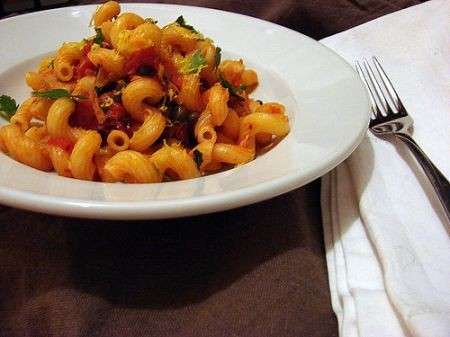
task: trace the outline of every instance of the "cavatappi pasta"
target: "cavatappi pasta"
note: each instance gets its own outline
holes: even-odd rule
[[[289,123],[283,105],[273,102],[266,103],[250,98],[250,93],[259,85],[256,71],[247,68],[242,60],[221,60],[221,51],[214,43],[185,22],[181,15],[175,22],[160,27],[155,20],[132,13],[121,13],[120,5],[113,0],[98,6],[90,24],[95,28],[96,35],[78,42],[65,42],[53,55],[42,60],[37,70],[25,74],[26,83],[33,91],[32,96],[15,109],[9,124],[0,128],[0,149],[16,160],[40,170],[55,171],[60,175],[78,179],[110,182],[151,183],[177,179],[190,179],[249,162],[263,149],[270,147],[289,132]]]

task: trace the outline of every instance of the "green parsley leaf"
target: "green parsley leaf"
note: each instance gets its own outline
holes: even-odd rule
[[[150,18],[146,18],[144,21],[149,23],[156,24],[158,23],[158,21],[154,19],[149,17]]]
[[[200,167],[203,161],[203,157],[201,152],[196,149],[193,152],[193,158],[196,163],[198,167]]]
[[[52,99],[57,99],[67,97],[67,98],[78,99],[87,99],[86,97],[77,95],[71,95],[71,93],[64,89],[51,89],[53,90],[43,91],[36,91],[32,92],[32,95],[36,97],[40,97]]]
[[[66,97],[71,97],[71,93],[64,89],[51,89],[53,90],[43,91],[36,91],[32,92],[32,94],[33,96],[46,98],[55,99]]]
[[[101,29],[99,28],[95,28],[96,34],[93,40],[94,43],[101,45],[104,40],[104,37]]]
[[[215,54],[215,65],[217,68],[220,64],[221,60],[221,49],[220,47],[216,47]]]
[[[3,96],[0,96],[0,116],[6,120],[9,121],[12,116],[14,115],[17,110],[18,106],[15,100],[9,96],[5,95],[1,95]]]
[[[185,59],[181,68],[181,72],[184,74],[193,74],[198,73],[205,67],[207,63],[205,59],[202,54],[198,51],[195,52],[195,53],[185,58]]]
[[[241,85],[238,87],[236,87],[229,82],[220,75],[219,77],[220,81],[220,83],[223,87],[228,89],[231,95],[235,96],[239,98],[243,99],[243,97],[239,95],[242,92],[246,89],[246,86],[245,85]]]
[[[200,34],[193,26],[187,24],[183,16],[179,16],[176,20],[175,22],[182,27],[192,31],[195,33]]]

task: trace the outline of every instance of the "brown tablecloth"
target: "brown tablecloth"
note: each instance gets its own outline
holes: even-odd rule
[[[272,336],[337,336],[337,323],[331,308],[322,235],[319,193],[321,182],[315,181],[307,186],[269,201],[227,212],[167,221],[126,221],[116,222],[61,218],[0,207],[0,336],[40,336],[44,337],[83,336],[253,336],[257,337]],[[260,17],[289,27],[316,38],[324,37],[384,14],[420,2],[415,0],[335,0],[282,1],[232,0],[225,1],[199,0],[171,2],[213,7]],[[91,3],[95,1],[71,1],[79,3]]]

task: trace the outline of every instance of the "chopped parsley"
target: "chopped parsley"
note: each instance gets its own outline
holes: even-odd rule
[[[179,16],[176,20],[175,22],[181,27],[185,28],[197,34],[202,37],[202,34],[198,31],[192,26],[187,24],[183,16]]]
[[[52,99],[57,99],[67,97],[67,98],[78,99],[86,99],[86,97],[77,95],[73,95],[68,91],[64,89],[51,89],[53,90],[43,91],[36,91],[32,92],[32,95],[36,97],[40,97]]]
[[[103,41],[104,41],[104,37],[101,29],[99,28],[95,28],[96,34],[93,40],[93,42],[97,44],[102,45]]]
[[[5,120],[9,121],[12,116],[14,115],[17,110],[18,106],[16,103],[15,99],[14,99],[7,95],[4,95],[0,96],[0,117],[4,118]]]
[[[192,31],[196,33],[198,33],[193,26],[186,24],[186,22],[183,16],[179,16],[176,20],[175,22],[180,26],[187,29]]]
[[[182,74],[195,74],[200,72],[203,68],[207,66],[207,63],[205,59],[202,54],[198,51],[195,52],[195,53],[185,58],[182,65],[181,70]]]
[[[217,68],[220,64],[221,60],[221,49],[220,47],[216,47],[215,54],[215,65]]]
[[[231,95],[235,96],[239,98],[244,98],[238,94],[242,92],[247,88],[245,85],[241,85],[238,87],[234,86],[220,75],[219,77],[220,81],[220,83],[223,87],[228,89]]]
[[[196,163],[198,167],[200,167],[203,161],[203,157],[201,152],[199,150],[195,149],[193,152],[193,158]]]
[[[150,17],[148,19],[147,17],[144,21],[149,23],[156,24],[158,23],[158,21]]]

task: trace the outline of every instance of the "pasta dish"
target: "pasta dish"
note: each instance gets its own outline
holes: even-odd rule
[[[0,115],[11,122],[0,128],[0,150],[19,162],[43,171],[56,171],[59,175],[78,179],[109,182],[144,183],[189,179],[216,172],[249,162],[265,149],[269,149],[289,132],[289,122],[282,104],[274,102],[264,102],[249,97],[259,83],[256,71],[247,68],[242,60],[222,60],[220,48],[210,39],[204,36],[180,16],[173,22],[161,27],[154,18],[144,18],[134,13],[121,13],[120,5],[114,1],[109,1],[97,7],[91,22],[96,34],[81,41],[63,43],[54,55],[42,59],[36,70],[26,73],[25,81],[32,91],[31,97],[18,105],[14,99],[6,95],[0,96]]]

